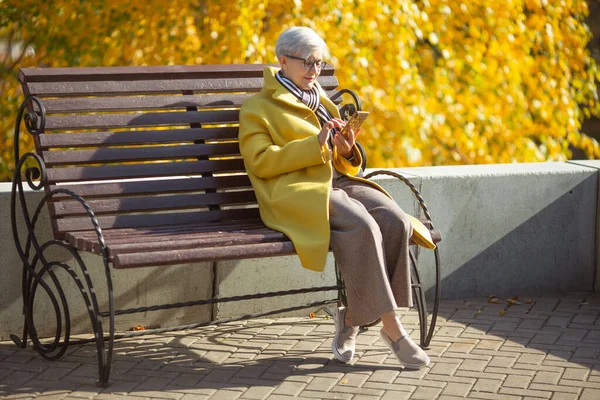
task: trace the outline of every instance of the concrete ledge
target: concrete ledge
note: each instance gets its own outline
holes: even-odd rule
[[[330,252],[325,273],[321,273],[308,270],[302,267],[297,256],[229,261],[218,263],[216,277],[218,297],[223,297],[311,287],[335,285],[334,260]],[[263,312],[280,308],[297,306],[337,298],[337,291],[328,291],[281,297],[249,300],[241,302],[219,303],[215,305],[215,316],[219,319],[230,317]],[[304,309],[286,313],[289,316],[306,316],[311,310]]]
[[[440,250],[442,266],[442,295],[444,299],[489,296],[521,296],[593,290],[596,275],[599,161],[580,163],[553,163],[434,167],[395,169],[409,178],[425,198],[435,225],[444,234]],[[221,297],[274,290],[335,284],[332,256],[324,273],[317,273],[302,269],[295,256],[263,259],[224,262],[213,265],[206,263],[190,266],[143,268],[132,270],[112,270],[117,307],[122,308],[206,298],[214,294]],[[0,341],[22,330],[21,262],[14,248],[10,223],[10,183],[0,183],[0,251],[4,255],[0,262]],[[129,315],[116,318],[120,330],[137,324],[162,326],[207,321],[215,316],[222,318],[263,311],[267,308],[290,306],[335,297],[335,292],[238,303]],[[418,202],[403,183],[391,177],[374,178],[386,188],[405,210],[414,215],[422,215]],[[89,321],[75,285],[71,282],[64,287],[68,298],[72,298],[71,311],[76,333],[89,331]],[[47,296],[40,290],[36,299],[36,323],[42,336],[53,331],[54,315]],[[418,253],[419,265],[428,295],[431,299],[434,274],[433,252],[421,249]],[[84,255],[101,299],[105,302],[104,273],[100,258],[93,255]],[[49,238],[50,228],[48,220],[43,218],[37,229]],[[73,260],[55,249],[52,256],[73,264]],[[27,200],[37,204],[40,194],[31,192]],[[299,311],[295,315],[305,315],[310,311]]]
[[[566,163],[519,164],[437,167],[403,169],[399,172],[409,172],[419,178],[419,187],[431,211],[435,225],[443,232],[443,241],[440,247],[442,266],[442,295],[444,299],[496,296],[504,297],[518,295],[523,296],[565,292],[572,290],[593,290],[595,259],[598,172],[593,168]],[[428,288],[433,281],[433,262],[421,252],[420,265]]]

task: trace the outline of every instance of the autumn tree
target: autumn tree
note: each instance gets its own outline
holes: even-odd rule
[[[340,85],[357,91],[371,115],[359,138],[368,150],[369,166],[376,167],[562,160],[570,158],[570,145],[583,149],[590,159],[600,155],[598,143],[580,131],[584,117],[598,114],[597,66],[586,49],[591,34],[584,21],[588,11],[585,0],[506,0],[498,3],[485,0],[452,1],[448,0],[304,0],[286,1],[258,0],[153,2],[137,0],[66,0],[62,1],[6,0],[0,2],[0,179],[9,180],[12,163],[12,131],[16,111],[22,98],[16,76],[18,68],[34,66],[58,67],[79,66],[150,65],[275,62],[274,47],[277,36],[289,25],[308,25],[321,34],[330,47],[329,61],[336,67]],[[23,148],[31,148],[31,142],[24,141]]]

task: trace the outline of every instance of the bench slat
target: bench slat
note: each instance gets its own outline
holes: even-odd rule
[[[117,254],[132,253],[136,253],[142,251],[157,251],[181,249],[192,248],[222,246],[227,246],[245,244],[254,244],[278,241],[289,240],[284,234],[276,231],[264,231],[243,234],[235,233],[228,233],[209,237],[205,236],[195,237],[191,235],[185,238],[161,241],[153,239],[152,243],[145,242],[139,243],[115,244],[109,245],[110,254],[113,256]]]
[[[110,114],[88,115],[50,116],[46,118],[45,130],[51,130],[101,129],[131,127],[154,126],[183,126],[202,123],[209,124],[239,123],[239,110],[220,110],[201,112],[194,111],[188,112],[142,113],[128,114]]]
[[[216,80],[208,79],[149,80],[130,80],[80,81],[64,81],[32,82],[27,84],[30,94],[41,97],[48,96],[64,97],[73,96],[103,96],[126,95],[159,94],[178,94],[195,92],[199,93],[206,92],[219,92],[223,93],[232,92],[257,92],[262,88],[263,78],[228,78]]]
[[[230,234],[243,235],[261,233],[277,232],[268,228],[267,229],[261,221],[251,219],[235,221],[235,224],[231,223],[218,223],[220,229],[217,231],[213,229],[197,229],[204,228],[197,225],[185,225],[181,227],[170,226],[164,227],[158,227],[141,229],[137,228],[111,229],[107,230],[110,234],[104,235],[106,245],[110,247],[133,244],[140,242],[149,242],[149,243],[162,241],[183,240],[193,238],[214,238],[223,237]],[[97,243],[97,237],[94,231],[81,231],[77,232],[69,232],[67,236],[79,240],[91,241]]]
[[[291,255],[295,254],[295,249],[291,241],[285,241],[281,242],[263,243],[247,245],[221,246],[206,248],[180,249],[163,251],[140,253],[130,253],[118,254],[113,257],[113,264],[115,268],[128,268],[161,265],[166,265],[196,262],[229,260],[266,257],[286,255]]]
[[[42,156],[47,166],[82,164],[113,162],[144,161],[163,160],[190,159],[213,156],[238,156],[240,151],[238,143],[224,143],[220,144],[210,144],[188,145],[143,147],[133,148],[104,148],[88,150],[42,151]]]
[[[262,222],[258,223],[254,220],[248,220],[252,223],[246,223],[246,221],[236,221],[236,225],[229,225],[226,229],[224,224],[220,231],[210,230],[198,230],[195,225],[190,229],[180,229],[169,227],[172,229],[166,229],[159,233],[153,230],[142,233],[138,232],[129,233],[128,235],[112,235],[106,239],[107,246],[114,247],[120,247],[141,241],[145,241],[151,237],[151,242],[172,241],[186,240],[192,238],[196,240],[204,238],[214,241],[213,239],[224,238],[229,235],[234,235],[238,236],[277,233],[279,235],[283,235],[283,233],[275,231],[266,227]],[[83,235],[75,234],[80,238],[91,239]],[[243,225],[246,229],[240,229]]]
[[[221,108],[239,108],[246,99],[254,93],[238,94],[224,93],[222,94],[187,95],[165,95],[159,96],[155,95],[116,97],[74,97],[45,99],[44,104],[47,114],[60,113],[93,112],[128,111],[167,110],[182,109],[189,107],[195,107],[200,109]],[[329,97],[336,93],[335,89],[327,92]]]
[[[230,233],[241,233],[269,231],[260,219],[248,219],[228,222],[206,223],[199,225],[190,225],[166,226],[139,228],[125,228],[104,230],[103,235],[108,246],[131,243],[147,242],[151,243],[157,241],[170,239],[175,240],[188,238],[192,235],[206,235],[206,237],[212,237],[221,235],[225,232]],[[65,238],[79,249],[83,249],[100,254],[101,251],[95,231],[66,232]]]
[[[178,79],[156,80],[116,80],[94,81],[63,81],[33,82],[27,83],[29,94],[41,97],[48,96],[64,97],[73,96],[111,96],[121,94],[133,95],[146,94],[162,94],[219,92],[223,93],[232,92],[259,92],[263,86],[263,76],[254,78],[230,78],[214,79],[207,77],[203,79]],[[325,91],[336,89],[339,83],[336,76],[321,76],[317,79]]]
[[[80,184],[58,185],[54,184],[49,186],[49,190],[62,188],[71,190],[86,199],[118,196],[118,197],[138,195],[177,193],[182,192],[188,192],[211,189],[238,188],[247,188],[252,187],[249,178],[245,175],[237,175],[235,176],[205,177],[164,179],[156,180],[121,182],[110,183],[106,182]],[[69,195],[57,194],[52,198],[57,200],[71,198]]]
[[[200,226],[193,226],[193,225],[150,228],[143,230],[145,235],[159,236],[167,234],[179,234],[186,235],[201,232],[205,233],[215,229],[213,223]],[[265,228],[261,219],[254,220],[236,221],[234,225],[230,225],[227,223],[217,223],[219,231],[241,231],[247,229],[252,229]],[[105,231],[105,237],[113,238],[116,237],[126,237],[127,239],[140,233],[142,230],[138,229],[116,229]],[[441,231],[437,229],[431,229],[431,223],[425,218],[417,218],[429,229],[433,242],[437,244],[442,241]],[[96,235],[94,231],[77,232],[77,236],[84,237],[85,235],[92,240],[96,240]],[[411,241],[412,246],[417,244]]]
[[[237,140],[238,136],[238,127],[222,127],[220,128],[198,128],[159,130],[130,131],[108,132],[94,132],[39,134],[40,148],[44,150],[51,148],[60,148],[131,145],[138,144],[154,144],[191,142],[203,140]]]
[[[285,240],[289,240],[284,234],[264,227],[241,233],[239,232],[221,232],[174,234],[159,236],[154,236],[150,239],[147,235],[132,236],[110,240],[106,242],[110,256],[122,253],[133,253],[143,251],[155,251],[201,247],[228,246],[228,245],[260,243]],[[93,238],[85,238],[75,234],[67,234],[67,241],[81,250],[89,251],[98,254],[100,253],[100,247],[97,241]]]
[[[97,218],[101,228],[106,229],[137,227],[147,227],[191,224],[207,222],[214,222],[224,220],[233,220],[254,219],[259,217],[258,208],[245,208],[241,209],[235,209],[195,212],[167,213],[155,214],[133,215],[101,216]],[[71,218],[63,218],[54,220],[57,234],[62,236],[64,233],[92,229],[93,227],[89,218],[85,217],[75,217]]]
[[[238,172],[245,172],[243,160],[239,159],[231,160],[203,160],[191,162],[177,162],[146,164],[107,166],[51,168],[47,170],[47,181],[49,184],[61,182],[73,182],[103,180],[137,178],[161,177],[185,175],[195,175],[213,172],[217,173]]]
[[[191,209],[213,205],[221,205],[219,206],[256,203],[256,198],[253,190],[243,191],[197,194],[190,194],[163,196],[135,197],[113,199],[93,200],[88,201],[88,204],[97,216],[105,214],[118,214],[122,213],[154,211]],[[62,201],[49,204],[52,215],[61,216],[87,215],[82,205],[77,201]]]
[[[265,229],[265,225],[259,217],[255,219],[249,219],[230,221],[207,222],[199,224],[174,225],[151,227],[142,227],[110,229],[103,230],[103,235],[105,239],[111,241],[123,239],[131,241],[131,237],[137,237],[142,236],[148,238],[162,237],[166,235],[180,235],[195,234],[199,233],[204,234],[219,234],[225,231],[238,232],[243,232],[251,230]],[[95,230],[85,230],[83,231],[71,232],[66,235],[87,240],[97,240],[97,236]]]
[[[78,98],[67,98],[47,99],[43,101],[48,114],[55,113],[94,112],[123,111],[137,111],[163,109],[165,110],[174,109],[184,109],[188,107],[209,108],[225,108],[240,107],[244,100],[253,94],[207,94],[200,96],[189,95],[169,96],[148,96],[114,97]]]
[[[232,77],[262,77],[264,68],[268,66],[278,66],[274,64],[213,64],[209,65],[150,66],[80,67],[52,68],[23,68],[19,70],[19,79],[22,83],[33,82],[58,81],[72,81],[115,80],[156,79],[160,80],[171,79],[181,79],[199,77],[214,79]],[[320,76],[332,76],[335,68],[328,64],[321,72]]]

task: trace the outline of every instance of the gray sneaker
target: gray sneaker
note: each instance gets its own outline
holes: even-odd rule
[[[407,335],[402,336],[401,338],[394,342],[387,335],[382,328],[380,332],[380,335],[382,339],[390,348],[400,363],[407,368],[414,369],[419,369],[430,364],[430,359],[426,353]]]
[[[332,343],[332,350],[335,358],[344,363],[350,362],[354,355],[357,335],[359,331],[359,327],[349,326],[345,325],[345,318],[347,309],[344,307],[339,307],[334,310],[334,318],[336,331]]]

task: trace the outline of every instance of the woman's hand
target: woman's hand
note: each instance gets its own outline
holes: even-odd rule
[[[323,126],[318,136],[319,142],[322,147],[325,144],[328,138],[330,130],[336,128],[339,132],[345,125],[345,123],[342,119],[334,118],[323,125]]]
[[[355,143],[357,137],[360,131],[360,128],[355,132],[350,128],[345,132],[345,136],[339,133],[334,136],[334,144],[339,154],[346,159],[350,158],[353,154],[352,150]]]

